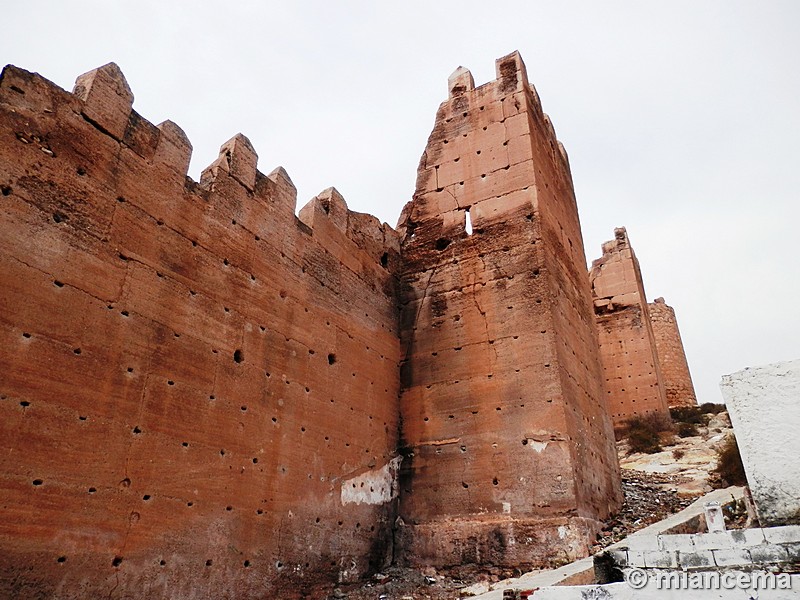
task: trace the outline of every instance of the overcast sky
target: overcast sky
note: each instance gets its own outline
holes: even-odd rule
[[[662,295],[675,308],[700,402],[721,400],[718,384],[721,375],[751,366],[800,357],[798,192],[800,181],[800,1],[537,1],[271,2],[11,0],[3,5],[0,61],[38,72],[70,91],[77,75],[113,60],[122,68],[135,95],[134,109],[154,124],[170,118],[184,129],[195,147],[189,175],[194,178],[217,157],[219,145],[240,131],[249,137],[257,150],[262,173],[284,165],[299,190],[298,207],[328,186],[337,187],[353,210],[372,213],[393,225],[413,191],[416,168],[440,102],[446,98],[448,75],[460,64],[472,70],[477,86],[494,78],[494,59],[518,49],[571,160],[588,261],[599,256],[601,242],[613,238],[613,228],[624,224],[640,261],[649,300]]]

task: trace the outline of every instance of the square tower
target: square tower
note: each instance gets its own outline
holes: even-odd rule
[[[602,244],[603,257],[593,261],[590,277],[608,405],[613,422],[619,434],[623,432],[629,419],[651,415],[667,425],[670,418],[655,337],[647,302],[639,263],[631,245],[625,227],[615,228],[615,239]]]
[[[449,97],[441,106],[419,166],[416,193],[401,215],[398,227],[403,237],[401,411],[404,460],[400,478],[401,520],[397,538],[398,552],[411,564],[453,565],[471,562],[502,565],[542,565],[586,555],[602,520],[621,504],[620,478],[612,427],[603,392],[602,373],[581,232],[567,156],[541,106],[518,52],[497,60],[497,79],[477,88],[469,71],[460,67],[449,79]]]

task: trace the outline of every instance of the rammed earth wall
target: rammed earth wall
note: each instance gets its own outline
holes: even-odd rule
[[[0,597],[120,597],[225,598],[291,597],[319,582],[355,578],[390,561],[395,513],[400,345],[398,331],[399,236],[371,216],[350,212],[336,190],[326,190],[295,216],[295,187],[280,167],[267,176],[257,171],[256,153],[244,135],[231,139],[197,184],[186,177],[191,147],[181,130],[169,121],[155,127],[130,109],[133,97],[119,69],[113,63],[81,77],[71,95],[37,75],[7,66],[0,81],[0,518]]]
[[[402,526],[398,529],[400,556],[414,564],[450,565],[482,561],[512,566],[544,564],[585,555],[603,519],[618,507],[621,499],[617,457],[605,398],[581,233],[567,157],[528,79],[521,57],[516,52],[497,61],[497,79],[475,89],[470,71],[461,68],[450,78],[449,98],[441,105],[420,165],[415,196],[400,216],[399,231],[403,235],[401,412],[404,453],[400,485]]]

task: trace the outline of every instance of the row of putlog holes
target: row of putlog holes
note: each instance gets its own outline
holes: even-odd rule
[[[124,558],[118,555],[113,557],[111,563],[113,568],[118,568],[122,565]],[[60,564],[66,563],[68,559],[66,555],[61,555],[56,558],[56,562]],[[241,563],[244,568],[249,568],[254,565],[248,558]],[[275,568],[279,570],[283,569],[284,565],[281,561],[276,561]],[[213,567],[213,559],[208,559],[204,562],[206,567]],[[159,566],[163,567],[167,565],[167,561],[161,558],[158,562]],[[310,563],[306,563],[304,567],[308,568],[310,567]]]

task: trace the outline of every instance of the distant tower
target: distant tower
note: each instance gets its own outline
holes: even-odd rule
[[[612,418],[617,429],[632,417],[650,414],[661,415],[668,419],[669,415],[653,330],[650,319],[639,264],[628,239],[626,228],[615,228],[615,239],[602,244],[603,256],[593,262],[590,274],[606,391]]]
[[[696,404],[697,400],[680,333],[673,308],[667,305],[663,298],[658,298],[652,303],[648,304],[649,313],[656,344],[668,407],[691,406]]]
[[[611,422],[607,410],[581,232],[567,156],[541,106],[518,52],[497,60],[497,79],[475,89],[470,71],[459,67],[449,79],[449,97],[441,106],[419,166],[415,197],[404,209],[399,222],[404,257],[401,338],[405,358],[401,371],[402,440],[406,457],[401,471],[401,519],[397,549],[413,564],[451,565],[472,562],[521,566],[574,558],[587,553],[601,521],[621,504],[619,472]]]

